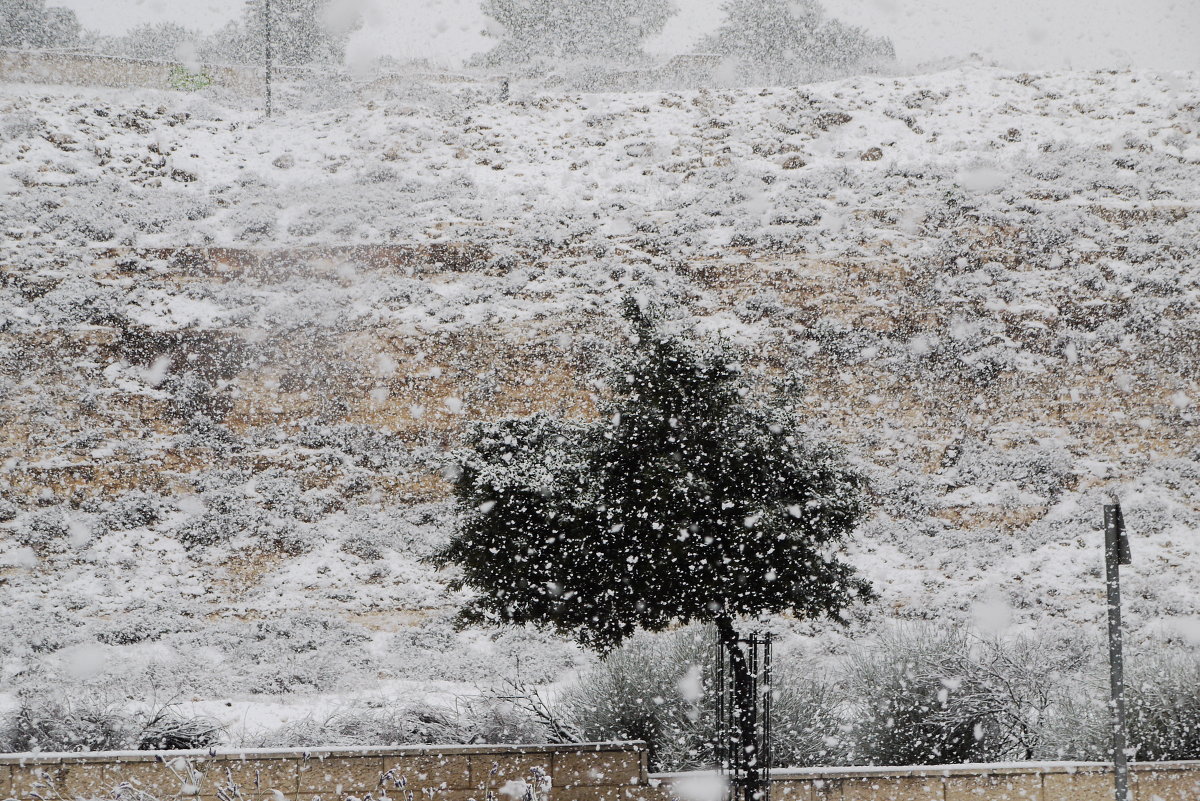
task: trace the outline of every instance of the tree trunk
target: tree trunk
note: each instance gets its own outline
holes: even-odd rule
[[[736,735],[730,746],[733,766],[743,765],[745,782],[744,786],[735,786],[733,794],[734,801],[755,801],[761,796],[761,772],[758,759],[756,729],[756,707],[753,682],[745,655],[739,644],[739,635],[729,617],[721,617],[716,620],[718,635],[729,660],[731,671],[731,706],[729,719]]]

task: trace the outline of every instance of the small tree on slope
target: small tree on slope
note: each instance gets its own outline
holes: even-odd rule
[[[591,59],[608,59],[627,64],[637,62],[642,56],[642,43],[649,37],[658,34],[676,10],[671,0],[485,0],[481,10],[495,23],[486,33],[501,40],[496,47],[479,57],[476,61],[489,65],[522,64],[542,59],[577,61]]]
[[[753,720],[738,710],[750,710],[750,678],[735,623],[740,616],[790,612],[801,618],[837,617],[853,601],[872,597],[869,585],[836,556],[837,547],[863,514],[862,477],[843,463],[833,446],[801,437],[797,419],[779,400],[752,395],[730,350],[721,343],[668,334],[630,300],[625,312],[633,327],[632,348],[610,368],[609,398],[601,402],[601,420],[586,423],[557,420],[543,414],[475,424],[457,458],[456,498],[460,514],[458,530],[437,559],[462,566],[459,582],[479,593],[464,611],[464,619],[548,626],[604,653],[640,629],[655,631],[691,621],[713,623],[732,660],[734,717],[743,743],[753,743]]]
[[[783,84],[831,78],[878,66],[895,59],[894,47],[888,38],[870,36],[864,29],[826,18],[824,8],[817,0],[728,0],[722,6],[725,18],[720,27],[702,42],[701,48],[724,56],[737,64],[738,79]]]

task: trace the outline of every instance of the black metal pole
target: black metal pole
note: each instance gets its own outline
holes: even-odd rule
[[[265,64],[266,116],[270,117],[272,113],[272,32],[271,0],[264,0],[265,16]]]
[[[1106,583],[1107,590],[1111,709],[1111,731],[1114,772],[1114,801],[1132,801],[1129,790],[1126,738],[1120,586],[1119,566],[1129,563],[1129,551],[1119,504],[1104,505]]]
[[[715,724],[714,753],[718,774],[724,776],[727,772],[727,739],[729,735],[726,722],[726,692],[725,681],[726,669],[725,646],[723,641],[718,637],[716,641],[714,685],[715,707]]]
[[[765,792],[764,801],[769,801],[771,793],[771,772],[773,756],[772,704],[773,696],[772,643],[773,635],[769,632],[765,634],[763,648],[763,705],[761,759],[762,763],[762,778]]]
[[[772,635],[768,633],[738,637],[731,627],[718,635],[714,672],[715,720],[714,752],[717,773],[727,782],[727,801],[770,801],[770,768],[773,754],[771,720],[772,708]],[[739,671],[748,685],[744,694],[738,691]]]
[[[759,652],[760,638],[756,633],[747,639],[747,658],[751,681],[750,696],[749,703],[750,707],[748,715],[754,728],[754,738],[744,746],[747,758],[747,795],[751,801],[759,801],[762,797],[761,767],[760,762],[761,754],[759,749],[761,737],[760,698],[759,693],[760,681]]]

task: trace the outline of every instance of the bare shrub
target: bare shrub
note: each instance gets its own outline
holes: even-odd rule
[[[326,746],[437,744],[456,744],[534,742],[544,739],[544,733],[539,724],[509,704],[490,698],[459,699],[453,707],[423,703],[370,707],[352,706],[320,716],[311,716],[258,736],[255,745],[288,748]]]
[[[972,704],[958,704],[958,695],[970,658],[970,644],[964,630],[914,626],[898,628],[852,654],[848,662],[848,684],[855,698],[850,755],[852,761],[874,764],[899,765],[985,761],[989,756],[985,741],[989,720],[985,713]]]
[[[0,750],[12,752],[65,752],[123,749],[132,739],[136,726],[132,718],[124,712],[121,706],[100,694],[83,694],[76,697],[58,695],[22,693],[15,713],[0,744]]]
[[[678,770],[712,766],[714,722],[711,698],[716,642],[715,634],[707,628],[693,626],[663,635],[640,634],[602,660],[559,698],[552,711],[559,724],[579,733],[581,740],[645,740],[649,746],[651,767],[658,770]],[[827,764],[840,759],[840,701],[831,683],[806,660],[785,656],[778,661],[772,689],[775,712],[775,756],[779,765],[801,766]]]
[[[910,626],[899,627],[853,653],[847,662],[848,681],[855,698],[853,719],[851,759],[872,764],[930,764],[979,761],[1084,758],[1095,757],[1091,734],[1078,729],[1079,720],[1094,718],[1090,708],[1098,642],[1078,637],[1025,636],[986,638],[961,627]]]
[[[207,748],[221,743],[225,737],[225,728],[220,722],[205,716],[188,716],[171,707],[164,707],[152,714],[145,722],[139,736],[137,746],[138,750],[187,750]]]
[[[1130,747],[1136,749],[1136,758],[1147,761],[1200,759],[1200,654],[1193,650],[1176,647],[1158,646],[1130,654],[1126,696]]]

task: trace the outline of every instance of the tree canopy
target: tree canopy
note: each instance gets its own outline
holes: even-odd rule
[[[544,59],[559,60],[612,60],[629,63],[642,57],[642,44],[646,38],[661,32],[666,22],[677,10],[669,0],[484,0],[483,11],[495,24],[484,32],[499,39],[499,44],[478,60],[491,64],[520,64]]]
[[[286,66],[300,66],[315,63],[336,63],[344,59],[346,42],[350,33],[362,24],[361,17],[350,7],[327,0],[270,0],[270,22],[271,44],[274,63]],[[237,63],[260,63],[264,57],[267,30],[266,5],[263,0],[248,0],[241,20],[229,23],[217,32],[206,45],[207,57],[213,61]]]
[[[720,27],[700,45],[702,49],[725,56],[735,64],[740,78],[775,83],[791,83],[835,76],[895,59],[891,40],[871,36],[861,28],[826,17],[823,7],[815,0],[727,0],[722,7],[725,17]]]
[[[0,47],[21,48],[54,48],[74,45],[78,41],[80,29],[74,10],[58,7],[46,7],[45,0],[0,0]]]
[[[780,398],[754,393],[729,343],[670,332],[631,301],[625,310],[632,328],[628,349],[611,364],[598,421],[563,421],[544,414],[474,424],[455,458],[459,527],[437,559],[462,566],[460,582],[478,593],[465,611],[465,619],[530,624],[552,628],[590,647],[608,651],[640,628],[653,631],[692,621],[730,623],[736,616],[788,612],[802,618],[836,617],[855,600],[870,597],[870,586],[837,556],[838,546],[864,513],[863,479],[830,444],[801,435],[801,422]]]

